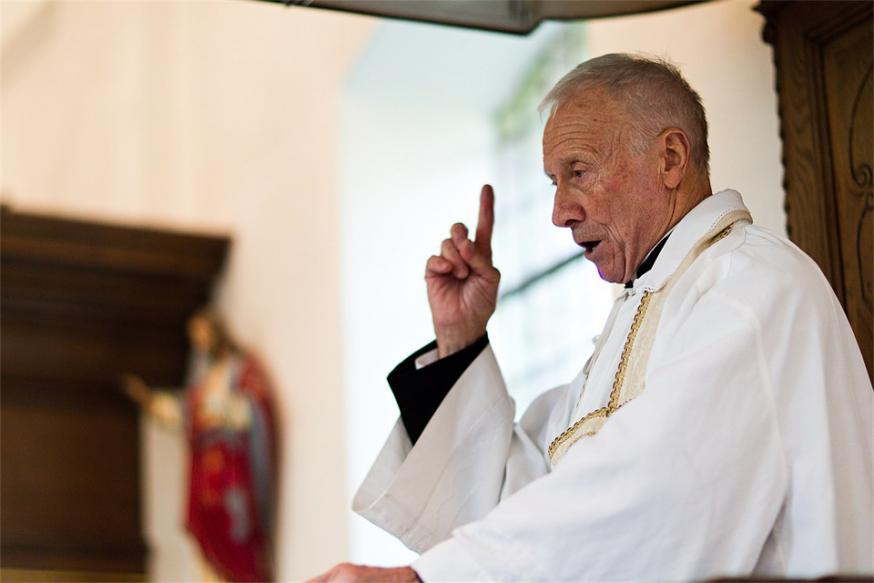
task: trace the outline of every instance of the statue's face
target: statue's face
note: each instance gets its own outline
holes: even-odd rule
[[[208,353],[213,347],[216,340],[214,331],[209,321],[205,318],[199,316],[195,316],[190,319],[188,323],[188,334],[193,347],[200,353]]]

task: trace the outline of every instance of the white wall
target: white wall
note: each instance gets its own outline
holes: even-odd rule
[[[374,459],[397,416],[397,409],[385,380],[386,374],[413,349],[431,340],[433,336],[425,289],[424,274],[425,259],[439,250],[439,244],[456,220],[475,225],[480,185],[491,176],[490,161],[492,129],[484,117],[445,109],[422,109],[412,105],[376,103],[350,97],[346,107],[347,132],[343,197],[344,364],[347,392],[347,443],[349,451],[349,500]],[[400,564],[411,556],[395,541],[359,517],[352,516],[352,559],[373,564]]]
[[[587,47],[591,56],[607,53],[639,51],[666,57],[678,65],[690,83],[701,95],[708,116],[711,152],[711,181],[714,191],[730,188],[740,191],[756,223],[785,235],[785,214],[783,207],[782,168],[774,72],[771,49],[760,39],[764,19],[751,9],[759,0],[715,0],[687,7],[649,14],[592,21],[587,26]]]
[[[232,255],[219,292],[220,306],[240,340],[263,358],[278,390],[279,416],[284,429],[277,571],[284,580],[312,576],[347,557],[348,531],[342,386],[338,352],[340,348],[338,129],[340,87],[348,65],[370,33],[373,21],[367,18],[259,2],[2,2],[2,201],[19,209],[192,230],[219,231],[233,236]],[[190,553],[180,550],[182,463],[181,441],[146,431],[147,531],[157,552],[154,575],[157,580],[179,580],[193,575]]]

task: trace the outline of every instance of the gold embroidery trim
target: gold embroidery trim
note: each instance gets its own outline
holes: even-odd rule
[[[620,403],[621,393],[625,378],[626,371],[635,339],[644,319],[647,309],[652,298],[652,292],[645,290],[638,307],[626,340],[615,376],[609,400],[607,405],[591,412],[580,419],[553,440],[548,449],[549,459],[555,463],[555,455],[559,448],[567,442],[568,448],[584,437],[595,435],[603,424],[583,433],[578,433],[584,424],[593,419],[601,418],[605,420],[626,403]],[[732,230],[734,222],[721,230],[703,245],[701,251],[714,244],[727,236]]]
[[[553,440],[548,449],[549,458],[553,459],[558,448],[565,442],[572,439],[568,447],[584,436],[595,434],[594,430],[577,436],[576,433],[583,424],[594,418],[607,418],[620,407],[620,396],[625,377],[627,366],[636,336],[641,326],[648,306],[652,298],[652,292],[644,291],[626,339],[615,376],[607,406],[600,408],[589,413],[580,419]]]

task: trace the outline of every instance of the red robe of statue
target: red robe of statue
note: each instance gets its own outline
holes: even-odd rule
[[[191,460],[187,520],[186,527],[197,541],[204,556],[219,575],[227,580],[237,582],[271,581],[273,576],[270,555],[270,541],[273,510],[276,459],[275,428],[269,388],[259,366],[251,358],[239,357],[232,360],[230,379],[230,390],[248,400],[251,421],[244,430],[234,429],[226,426],[206,427],[199,421],[198,409],[205,405],[200,386],[190,387],[186,401]]]

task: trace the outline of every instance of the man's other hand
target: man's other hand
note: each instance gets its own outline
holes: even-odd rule
[[[469,240],[467,227],[461,223],[454,224],[450,230],[450,237],[442,241],[441,254],[430,257],[426,265],[427,290],[438,347],[438,356],[442,358],[460,350],[473,343],[485,333],[487,321],[495,311],[500,274],[492,263],[491,239],[494,223],[494,194],[491,186],[485,185],[481,190],[479,216],[474,241]]]
[[[342,563],[337,565],[325,573],[309,581],[309,583],[422,583],[414,570],[409,567],[383,568]]]

